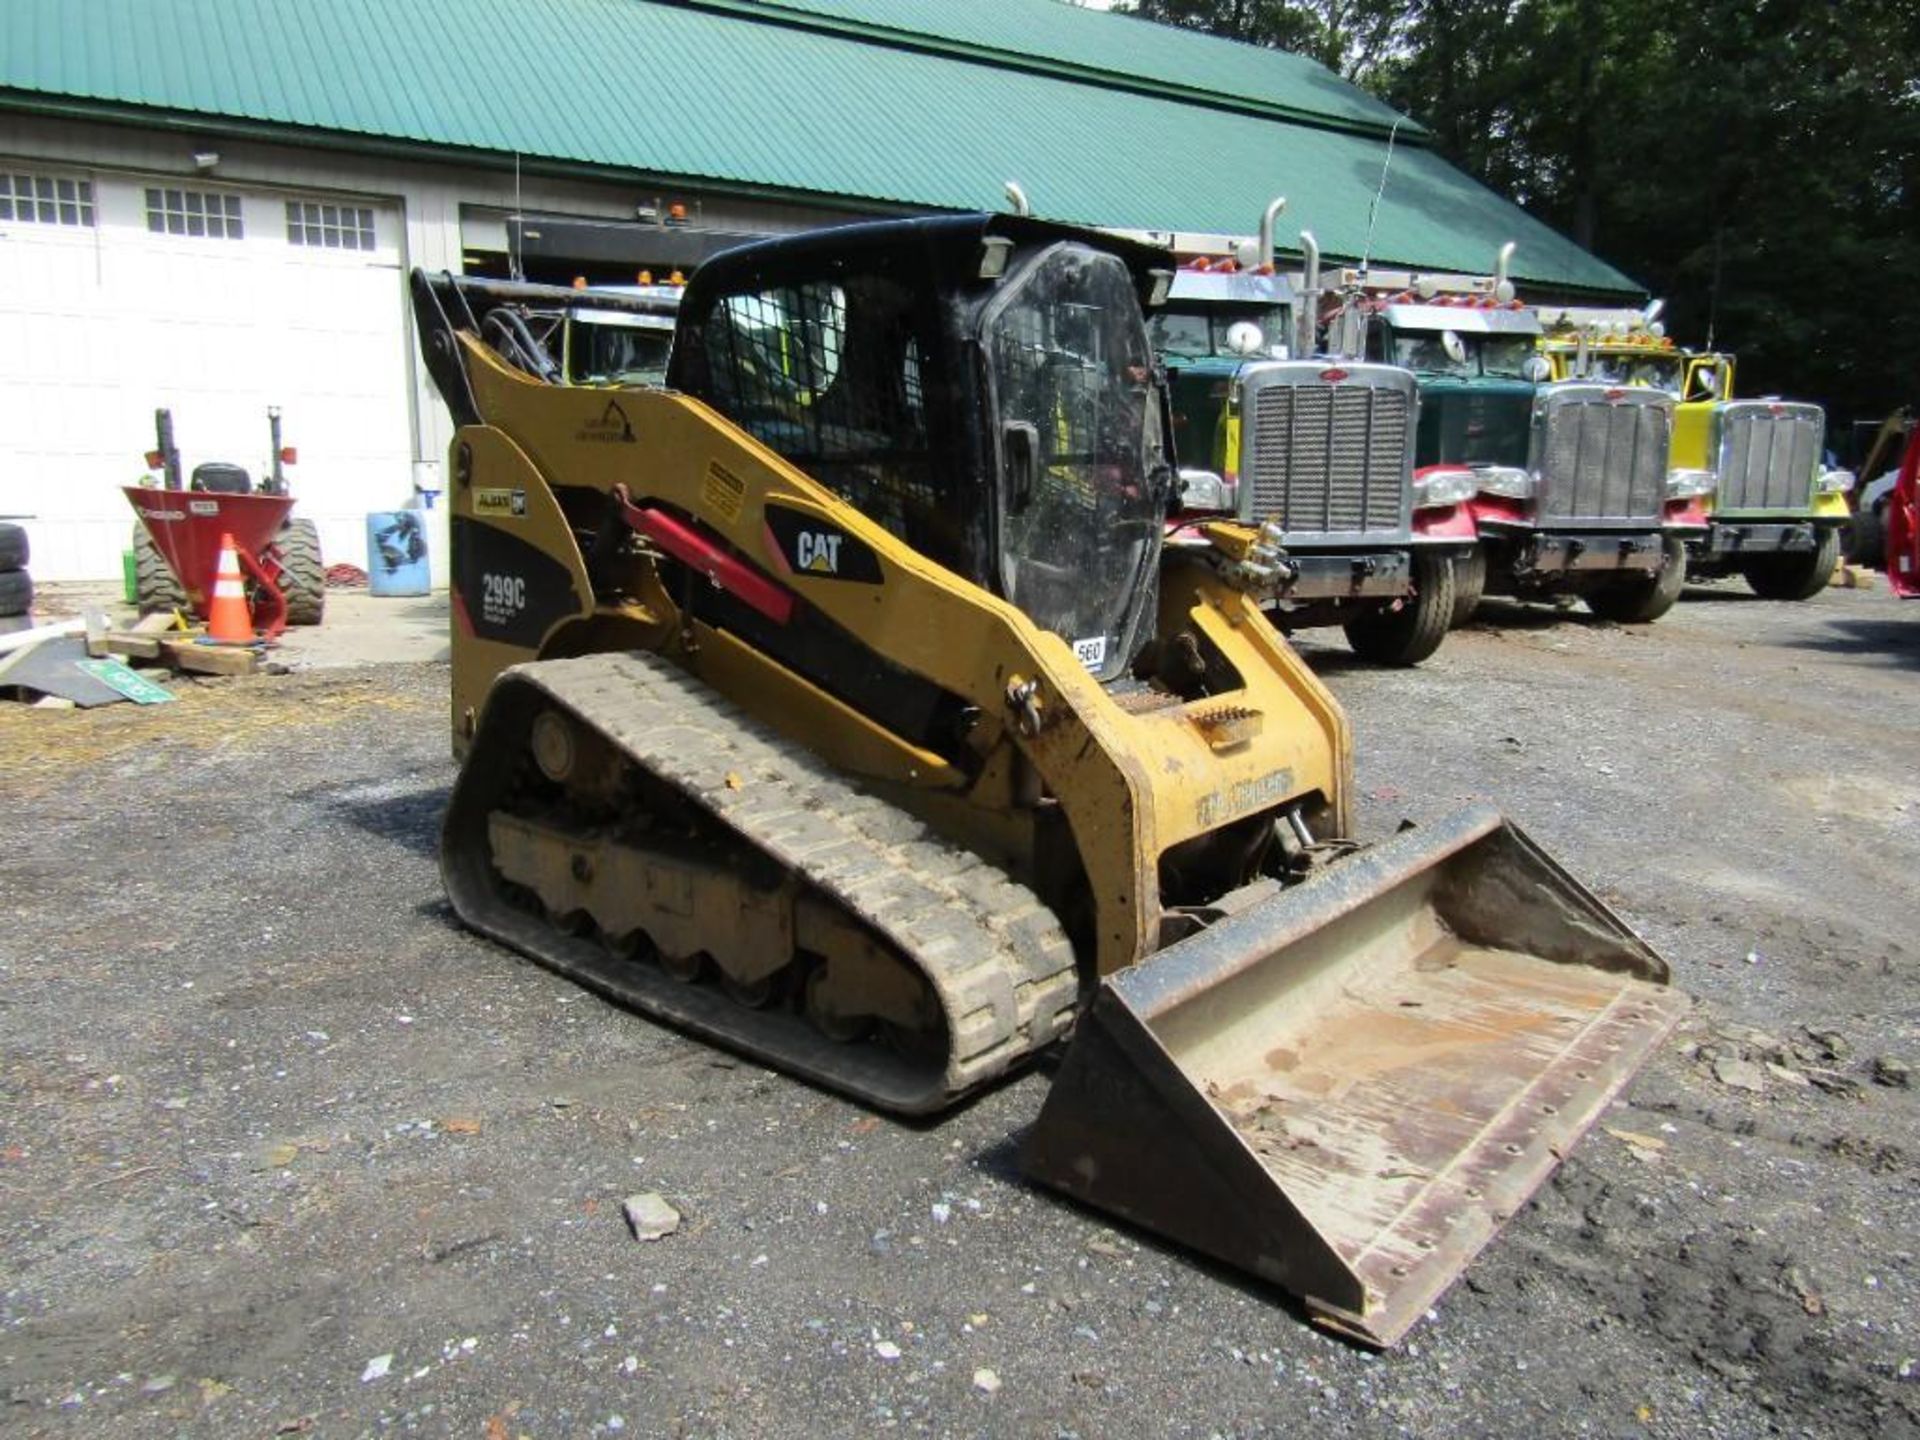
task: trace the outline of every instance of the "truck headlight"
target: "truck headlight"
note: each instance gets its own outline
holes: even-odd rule
[[[1844,494],[1850,492],[1855,485],[1856,477],[1852,472],[1842,469],[1831,469],[1821,472],[1818,483],[1818,491],[1823,494]]]
[[[1233,488],[1218,474],[1208,470],[1182,468],[1179,476],[1181,487],[1180,509],[1184,512],[1232,512],[1234,508]]]
[[[1713,495],[1717,488],[1717,474],[1710,469],[1677,468],[1669,471],[1666,484],[1666,493],[1669,500],[1694,499]]]
[[[1479,493],[1520,500],[1532,500],[1536,491],[1536,479],[1527,471],[1518,467],[1500,466],[1476,467],[1473,471]]]
[[[1480,489],[1480,479],[1470,468],[1436,467],[1423,474],[1416,474],[1413,480],[1414,492],[1414,508],[1419,509],[1452,506],[1470,500]]]

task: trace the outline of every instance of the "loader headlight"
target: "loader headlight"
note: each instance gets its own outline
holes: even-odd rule
[[[1234,508],[1234,489],[1218,474],[1208,470],[1182,468],[1179,476],[1181,488],[1180,508],[1184,512],[1208,512],[1231,513]]]
[[[1481,489],[1479,477],[1469,468],[1437,467],[1414,477],[1414,505],[1416,509],[1445,507],[1459,504],[1471,499]]]
[[[1534,477],[1526,470],[1517,467],[1491,466],[1476,467],[1473,471],[1479,493],[1520,500],[1530,500],[1535,496],[1536,484]]]
[[[1717,488],[1717,475],[1713,470],[1690,468],[1676,468],[1668,472],[1666,487],[1667,499],[1674,500],[1699,498],[1713,495]]]
[[[983,239],[978,274],[981,280],[994,280],[1004,276],[1014,243],[1009,238],[989,236]]]
[[[1818,491],[1823,494],[1844,494],[1850,492],[1855,485],[1856,477],[1852,472],[1842,469],[1831,469],[1821,472],[1818,483]]]

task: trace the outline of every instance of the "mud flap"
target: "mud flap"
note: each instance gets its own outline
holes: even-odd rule
[[[1654,1050],[1691,1001],[1668,987],[1667,964],[1617,916],[1495,812],[1477,808],[1396,837],[1107,979],[1085,1015],[1022,1155],[1031,1177],[1299,1294],[1318,1321],[1373,1345],[1393,1345],[1533,1192]]]

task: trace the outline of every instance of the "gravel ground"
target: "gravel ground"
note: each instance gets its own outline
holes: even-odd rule
[[[166,709],[0,713],[0,903],[8,922],[0,962],[0,1424],[16,1435],[806,1435],[880,1431],[1041,1435],[1908,1435],[1920,1433],[1920,1134],[1899,1064],[1920,1062],[1914,873],[1920,862],[1920,605],[1905,613],[1883,592],[1832,591],[1801,607],[1753,601],[1731,586],[1703,591],[1650,631],[1499,604],[1417,673],[1376,672],[1311,639],[1304,647],[1354,713],[1364,834],[1490,798],[1645,931],[1700,1002],[1683,1031],[1399,1351],[1378,1357],[1321,1334],[1272,1292],[1028,1188],[1014,1170],[1014,1139],[1036,1114],[1047,1076],[1033,1072],[930,1127],[903,1126],[650,1025],[457,928],[444,906],[431,853],[447,784],[444,667],[395,666],[192,685]],[[684,1217],[677,1233],[645,1245],[629,1236],[621,1200],[661,1192]]]

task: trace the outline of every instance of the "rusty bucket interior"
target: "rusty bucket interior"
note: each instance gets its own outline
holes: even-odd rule
[[[1302,1297],[1316,1319],[1369,1344],[1393,1345],[1535,1189],[1653,1051],[1690,1002],[1669,986],[1667,964],[1606,906],[1491,810],[1471,810],[1376,846],[1107,980],[1088,1009],[1022,1155],[1027,1173],[1084,1201],[1274,1282]]]

